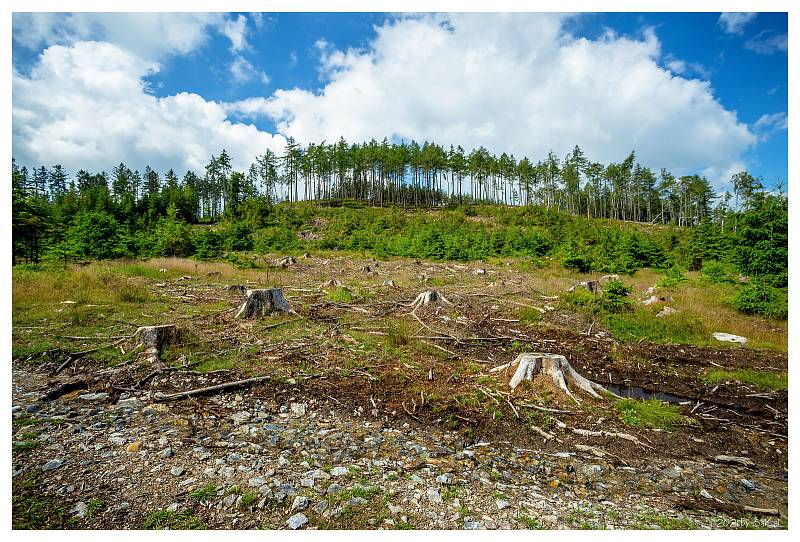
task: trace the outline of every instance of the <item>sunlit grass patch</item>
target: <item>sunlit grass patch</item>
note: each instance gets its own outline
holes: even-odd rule
[[[710,340],[710,334],[706,329],[701,319],[681,313],[660,318],[650,311],[644,310],[638,310],[632,313],[612,314],[607,316],[606,321],[610,332],[619,340],[630,342],[637,342],[643,339],[655,343],[666,343],[707,345]]]
[[[168,529],[171,530],[202,530],[208,528],[202,520],[189,511],[177,512],[163,510],[149,513],[142,526],[143,529],[152,530]]]
[[[616,401],[614,406],[618,413],[620,418],[624,423],[633,427],[644,428],[656,428],[672,431],[679,425],[687,424],[687,420],[680,412],[680,407],[663,402],[657,399],[643,400],[628,398]]]
[[[728,381],[736,381],[753,385],[759,388],[767,390],[775,390],[788,391],[788,374],[784,372],[777,373],[773,372],[761,371],[753,369],[740,369],[733,371],[728,371],[721,369],[713,369],[701,376],[701,380],[707,384],[716,384]]]

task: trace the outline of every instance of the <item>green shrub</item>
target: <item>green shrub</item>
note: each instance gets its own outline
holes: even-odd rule
[[[223,238],[219,233],[212,229],[208,229],[203,231],[195,237],[195,244],[196,248],[195,253],[196,257],[202,260],[213,260],[219,258],[223,249]]]
[[[569,269],[573,269],[582,273],[588,273],[591,269],[591,264],[587,258],[583,255],[574,250],[569,250],[562,262],[563,267]]]
[[[177,217],[177,209],[172,205],[168,212],[168,216],[160,219],[156,225],[152,238],[150,254],[154,256],[173,256],[184,257],[190,255],[194,252],[189,226],[182,220]]]
[[[272,226],[259,231],[256,239],[254,243],[255,250],[260,253],[287,252],[300,249],[303,245],[292,229],[287,226]]]
[[[603,294],[600,300],[602,308],[607,312],[616,314],[632,310],[634,306],[632,301],[627,296],[632,291],[632,287],[627,287],[619,281],[614,280],[609,282],[605,285]]]
[[[658,286],[664,288],[675,286],[687,282],[687,278],[684,273],[684,269],[677,266],[672,266],[665,272],[665,276],[659,281]]]
[[[238,251],[252,250],[254,244],[252,234],[252,229],[249,223],[242,221],[228,223],[223,231],[224,245],[227,250]]]
[[[735,309],[746,314],[754,314],[779,319],[786,319],[788,315],[788,295],[785,289],[776,288],[762,279],[754,278],[751,282],[740,287],[731,302]]]
[[[701,271],[702,277],[705,282],[716,284],[736,283],[736,277],[738,273],[733,265],[718,260],[704,261]]]

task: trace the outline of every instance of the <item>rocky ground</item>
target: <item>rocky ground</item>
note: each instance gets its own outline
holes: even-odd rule
[[[267,529],[324,528],[504,529],[743,528],[781,528],[786,515],[786,480],[755,468],[709,461],[704,458],[677,460],[653,458],[627,466],[572,449],[549,452],[515,446],[512,442],[482,441],[466,446],[460,433],[376,416],[333,402],[295,395],[280,404],[258,389],[177,403],[152,403],[148,393],[124,396],[112,405],[105,394],[78,392],[49,403],[38,402],[43,375],[17,368],[13,394],[14,442],[35,431],[37,447],[14,454],[14,479],[35,478],[41,492],[53,496],[66,513],[68,527],[112,529],[149,527]],[[780,508],[766,515],[746,513],[746,505]],[[720,510],[719,502],[731,503],[727,512]]]
[[[109,280],[115,266],[77,281],[74,293],[66,289],[43,299],[36,286],[15,290],[13,344],[24,353],[13,360],[13,521],[16,528],[409,529],[632,529],[786,528],[788,520],[788,406],[786,389],[760,389],[734,379],[714,383],[702,378],[709,371],[755,369],[778,375],[787,371],[787,354],[750,348],[629,343],[616,340],[596,321],[558,301],[573,279],[549,278],[507,265],[477,267],[397,261],[309,257],[264,271],[239,271],[218,263],[210,271],[184,259],[157,263],[152,276]],[[580,374],[610,387],[663,393],[674,405],[666,424],[629,423],[611,397],[570,400],[544,377],[510,390],[508,371],[495,371],[522,351],[562,353]],[[244,320],[234,318],[246,287],[265,287],[280,284],[296,314]],[[159,358],[143,357],[133,331],[137,326],[176,323],[182,337],[162,346]],[[163,395],[254,377],[264,378],[249,386],[172,401]],[[436,287],[449,300],[411,310],[416,294]],[[136,287],[131,301],[112,303],[102,297],[109,288]],[[96,283],[97,300],[79,292]],[[645,275],[635,295],[645,296]]]

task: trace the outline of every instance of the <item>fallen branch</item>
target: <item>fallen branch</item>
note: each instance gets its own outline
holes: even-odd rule
[[[654,447],[644,443],[639,439],[632,435],[624,433],[603,431],[593,431],[584,429],[574,428],[573,427],[572,432],[579,435],[587,437],[606,437],[623,439],[634,443],[644,448],[654,449]]]
[[[174,400],[183,399],[200,395],[215,393],[234,388],[246,386],[259,382],[273,379],[269,376],[261,376],[248,379],[240,380],[202,388],[198,388],[181,392],[170,394],[157,394],[154,399],[155,402],[166,402]]]

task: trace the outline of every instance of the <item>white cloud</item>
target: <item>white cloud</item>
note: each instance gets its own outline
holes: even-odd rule
[[[227,36],[231,42],[231,51],[235,52],[247,48],[247,18],[243,15],[240,14],[236,19],[230,19],[225,22],[222,28],[223,34]]]
[[[508,152],[538,160],[551,149],[562,156],[578,143],[590,159],[604,162],[620,160],[633,148],[641,162],[653,168],[667,167],[677,174],[701,171],[716,172],[715,182],[721,183],[723,171],[757,141],[753,133],[714,98],[709,82],[682,78],[660,67],[660,43],[652,30],[645,31],[641,39],[622,38],[610,33],[597,40],[577,39],[562,32],[563,16],[551,14],[458,14],[400,18],[376,28],[377,36],[367,49],[340,51],[324,43],[319,46],[324,87],[318,94],[300,89],[278,90],[272,95],[226,105],[227,110],[249,115],[265,115],[275,120],[279,131],[304,143],[335,140],[342,136],[355,141],[393,137],[422,141],[432,139],[443,145],[460,144],[468,148],[483,145],[495,152]]]
[[[737,34],[742,34],[745,26],[753,20],[757,15],[757,13],[747,12],[723,12],[719,18],[719,23],[726,33]]]
[[[20,164],[39,165],[62,164],[72,173],[81,168],[93,171],[108,170],[121,161],[140,170],[147,164],[161,171],[171,167],[180,172],[188,168],[202,174],[209,157],[225,148],[232,157],[234,167],[244,171],[256,156],[268,148],[280,153],[285,143],[284,137],[260,131],[253,125],[230,122],[223,107],[196,94],[185,93],[159,98],[147,93],[141,77],[158,70],[158,65],[109,43],[80,41],[68,46],[52,46],[45,49],[28,77],[14,72],[12,84],[12,112],[13,154]]]
[[[787,34],[778,34],[769,30],[764,30],[750,39],[745,43],[745,47],[755,52],[768,55],[780,52],[787,52],[788,46],[788,39]]]
[[[788,116],[786,112],[779,112],[772,114],[764,114],[753,124],[753,130],[758,136],[760,141],[765,141],[775,132],[789,129],[788,128]]]
[[[231,64],[229,68],[232,76],[237,83],[246,83],[254,78],[258,78],[265,85],[270,82],[269,76],[263,71],[257,70],[251,63],[241,56],[237,56]]]
[[[225,14],[214,13],[13,13],[13,40],[18,44],[31,49],[54,44],[68,45],[80,41],[94,40],[112,43],[140,57],[156,61],[169,54],[186,54],[202,46],[208,38],[208,29],[212,28],[223,33],[230,39],[232,50],[238,50],[246,44],[242,20],[242,15],[235,21],[230,21]]]

